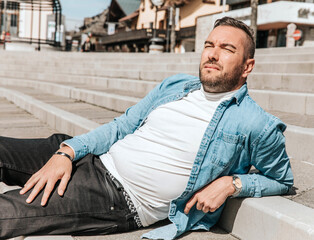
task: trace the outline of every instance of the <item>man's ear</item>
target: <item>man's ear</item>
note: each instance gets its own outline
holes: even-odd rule
[[[249,75],[253,69],[255,65],[255,59],[247,59],[245,62],[245,66],[242,76],[243,78],[247,78],[248,74]]]

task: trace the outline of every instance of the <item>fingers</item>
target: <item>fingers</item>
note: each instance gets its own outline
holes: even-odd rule
[[[33,189],[31,193],[28,197],[26,201],[27,203],[31,203],[43,188],[45,186],[45,182],[41,180],[37,182]]]
[[[55,179],[40,179],[37,181],[33,179],[29,180],[24,187],[20,192],[20,194],[24,194],[30,190],[32,187],[33,189],[31,193],[26,200],[27,203],[31,203],[42,190],[43,188],[44,190],[43,196],[41,200],[41,205],[44,206],[46,205],[49,198],[58,180],[57,178]],[[62,179],[64,183],[62,184],[64,185],[62,188],[63,190],[61,195],[59,191],[59,196],[62,196],[66,187],[68,180],[66,181],[65,182],[66,178],[64,178],[65,180]]]
[[[63,196],[64,193],[68,183],[71,177],[71,175],[69,174],[65,174],[61,180],[60,184],[58,188],[58,194],[61,196]]]
[[[196,209],[205,213],[211,212],[215,212],[219,207],[209,201],[201,200],[201,199],[197,193],[187,202],[185,209],[184,210],[185,215],[186,214],[188,214],[193,206],[196,204]]]
[[[196,205],[196,209],[198,210],[202,210],[204,205],[202,202],[201,204],[199,200]]]
[[[203,206],[202,211],[205,213],[207,213],[211,210],[209,206]]]
[[[187,203],[185,207],[184,212],[186,214],[188,214],[190,210],[195,204],[197,201],[197,197],[194,195]]]
[[[57,180],[55,181],[48,181],[45,188],[43,196],[41,200],[41,206],[45,206],[48,200],[50,195],[51,195],[51,191],[52,192],[57,181]]]
[[[22,195],[29,191],[30,189],[34,187],[34,186],[38,181],[39,180],[35,180],[36,176],[36,174],[34,175],[29,179],[21,190],[20,193]]]
[[[30,190],[33,189],[26,201],[27,203],[31,203],[44,188],[43,196],[41,200],[41,205],[44,206],[46,205],[51,194],[55,187],[56,183],[60,180],[60,184],[58,188],[58,195],[63,196],[71,176],[72,168],[72,163],[69,161],[64,161],[64,158],[61,156],[53,156],[42,168],[29,179],[23,188],[19,193],[23,195]]]

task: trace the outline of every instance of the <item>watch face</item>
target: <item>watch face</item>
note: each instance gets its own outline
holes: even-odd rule
[[[235,179],[235,184],[237,188],[242,188],[242,184],[240,179],[238,178]]]
[[[151,0],[154,5],[157,6],[161,6],[164,2],[164,0]]]

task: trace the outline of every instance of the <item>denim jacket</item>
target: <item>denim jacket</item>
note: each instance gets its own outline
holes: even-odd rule
[[[259,197],[286,193],[293,184],[293,177],[288,156],[285,150],[285,139],[283,132],[287,126],[277,118],[267,113],[253,101],[248,94],[247,86],[245,83],[231,99],[223,102],[218,106],[205,132],[192,168],[188,183],[185,190],[180,197],[171,201],[168,217],[172,223],[168,225],[155,229],[141,236],[152,239],[173,239],[189,230],[209,229],[217,222],[224,206],[212,213],[205,213],[193,207],[187,216],[184,212],[185,205],[195,192],[219,177],[236,174],[240,177],[243,185],[239,197]],[[108,124],[103,125],[90,132],[64,141],[75,150],[75,161],[89,153],[100,155],[107,152],[112,145],[117,141],[124,138],[127,134],[131,134],[143,124],[149,113],[161,105],[184,97],[190,92],[201,88],[201,82],[197,77],[184,74],[179,74],[166,79],[152,90],[149,94],[138,103],[126,110],[124,114]],[[257,169],[258,173],[248,173],[252,165]]]

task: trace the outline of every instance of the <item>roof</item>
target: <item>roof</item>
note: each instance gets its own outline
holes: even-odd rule
[[[132,13],[136,11],[139,7],[141,2],[141,0],[116,0],[116,1],[119,5],[121,9],[125,14],[127,16]]]
[[[138,16],[139,14],[139,10],[136,10],[136,11],[127,16],[123,17],[124,18],[119,19],[119,22],[123,22],[129,20],[130,20]]]

